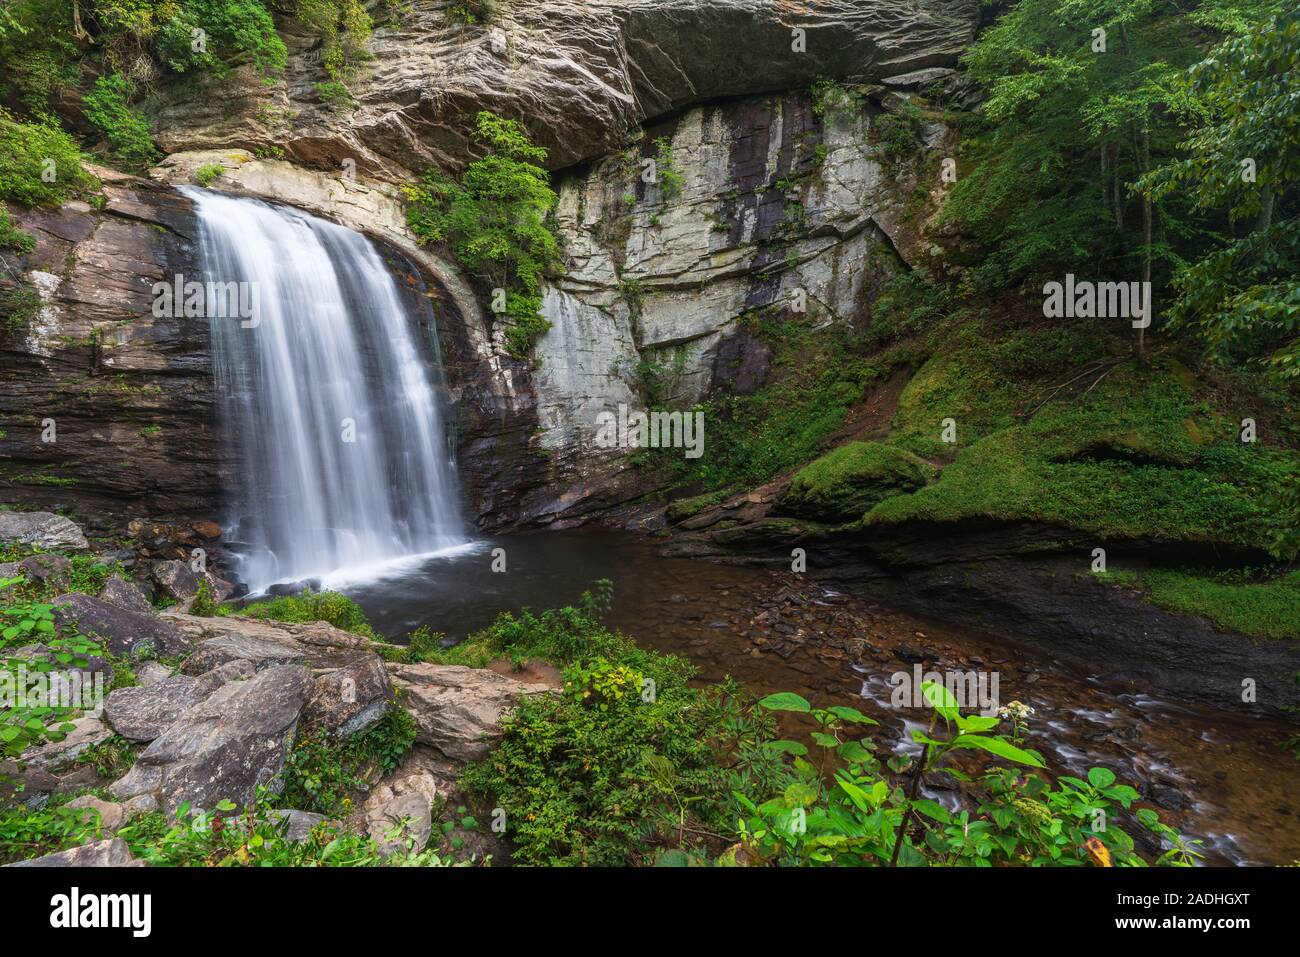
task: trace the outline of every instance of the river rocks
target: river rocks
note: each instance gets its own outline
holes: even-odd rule
[[[0,565],[0,579],[21,575],[27,582],[51,589],[65,588],[69,583],[70,562],[66,557],[55,554],[39,554],[27,557],[19,562]]]
[[[154,740],[170,727],[186,710],[206,699],[218,687],[213,681],[181,675],[174,675],[152,685],[123,688],[112,692],[104,702],[104,719],[121,736],[135,742],[148,742]]]
[[[336,737],[346,737],[366,731],[381,719],[388,710],[394,694],[383,660],[374,654],[316,678],[311,697],[304,711],[304,725],[323,730]]]
[[[0,543],[17,543],[49,550],[66,550],[79,551],[88,549],[89,545],[82,530],[70,519],[47,512],[32,512],[0,511]]]
[[[77,628],[84,635],[103,641],[109,650],[116,654],[127,654],[137,658],[164,656],[168,657],[187,653],[193,647],[190,639],[173,625],[153,615],[130,610],[87,595],[71,593],[55,598],[53,605],[56,622],[61,626]]]
[[[153,561],[150,566],[150,577],[158,587],[162,594],[173,599],[180,600],[193,597],[197,592],[201,579],[200,575],[192,571],[187,563],[177,559]]]
[[[171,814],[184,801],[195,807],[210,808],[225,798],[245,806],[254,799],[257,786],[279,789],[279,773],[292,743],[298,720],[312,687],[310,672],[299,665],[281,665],[267,668],[248,681],[229,682],[198,705],[193,706],[140,754],[132,771],[111,786],[110,791],[121,799],[149,793]]]
[[[395,685],[404,692],[401,701],[415,720],[418,728],[417,742],[430,746],[449,758],[460,761],[477,760],[486,754],[492,742],[500,733],[499,722],[503,713],[514,705],[522,695],[549,691],[545,684],[525,684],[487,670],[429,664],[389,664]]]
[[[436,802],[449,796],[454,788],[455,769],[445,758],[417,744],[391,776],[373,789],[351,820],[353,826],[371,837],[377,843],[382,857],[411,848],[419,851],[426,846],[432,831],[431,809]]]
[[[277,823],[287,822],[284,836],[286,840],[292,843],[299,843],[308,839],[315,827],[328,819],[324,815],[316,813],[293,809],[278,809],[271,811],[270,818]]]
[[[95,842],[37,858],[6,865],[8,867],[24,868],[29,867],[142,867],[147,865],[132,855],[125,841],[117,838]]]

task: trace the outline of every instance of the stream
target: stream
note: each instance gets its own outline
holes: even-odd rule
[[[596,529],[482,538],[459,548],[367,569],[364,578],[330,577],[324,582],[356,599],[379,632],[398,641],[421,624],[457,640],[490,623],[499,611],[564,605],[601,577],[614,580],[614,603],[606,622],[650,648],[687,657],[698,667],[700,682],[715,682],[730,674],[756,694],[793,690],[817,706],[852,704],[882,723],[873,735],[881,748],[912,749],[909,731],[926,713],[890,707],[890,676],[922,662],[927,670],[975,670],[998,673],[1000,704],[1018,700],[1033,708],[1025,744],[1042,752],[1055,772],[1083,776],[1091,766],[1109,767],[1186,836],[1200,838],[1207,865],[1281,865],[1300,859],[1300,765],[1279,743],[1296,732],[1292,726],[1117,688],[1012,636],[993,636],[852,598],[797,574],[659,556],[652,543],[628,534]],[[959,798],[939,778],[928,795],[953,806]],[[492,571],[494,549],[504,549],[505,573]],[[1153,848],[1138,842],[1146,857]]]

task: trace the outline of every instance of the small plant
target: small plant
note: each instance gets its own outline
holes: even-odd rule
[[[217,609],[210,580],[205,576],[200,579],[196,593],[189,607],[189,614],[201,617],[211,617],[216,614]]]
[[[131,92],[130,84],[119,72],[101,77],[96,81],[94,88],[85,98],[85,115],[100,131],[108,142],[112,157],[127,169],[142,170],[155,162],[159,155],[151,137],[148,123],[142,115],[130,107],[128,102]]]
[[[197,184],[203,187],[207,187],[218,177],[224,173],[224,167],[218,163],[213,163],[200,166],[195,173],[195,180]]]
[[[659,137],[653,143],[656,152],[655,163],[655,175],[663,197],[665,201],[674,199],[680,195],[685,183],[685,176],[676,164],[670,141],[667,137]]]

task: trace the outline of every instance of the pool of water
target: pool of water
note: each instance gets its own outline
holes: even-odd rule
[[[1062,664],[1012,636],[990,636],[947,622],[933,621],[829,590],[801,575],[659,556],[652,542],[622,533],[578,530],[485,538],[456,552],[409,560],[329,582],[359,602],[379,632],[396,641],[423,624],[456,640],[489,624],[500,611],[568,605],[600,578],[614,581],[614,602],[607,622],[648,647],[689,657],[706,683],[731,675],[757,694],[793,690],[820,706],[851,702],[881,722],[879,744],[902,751],[911,746],[908,731],[925,712],[891,706],[891,676],[920,664],[927,670],[973,670],[998,674],[1000,703],[1018,700],[1034,708],[1027,744],[1043,752],[1055,771],[1080,775],[1093,766],[1108,766],[1185,834],[1203,839],[1208,864],[1287,864],[1300,857],[1300,764],[1278,746],[1295,729],[1280,722],[1256,720],[1108,685],[1095,676]],[[959,796],[936,787],[930,796],[954,804]]]

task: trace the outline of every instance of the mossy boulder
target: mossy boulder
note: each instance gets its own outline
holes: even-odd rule
[[[913,491],[926,485],[935,474],[935,469],[921,458],[907,451],[875,442],[853,442],[837,448],[806,466],[795,475],[780,504],[782,512],[823,521],[842,522],[856,520],[884,498]]]

